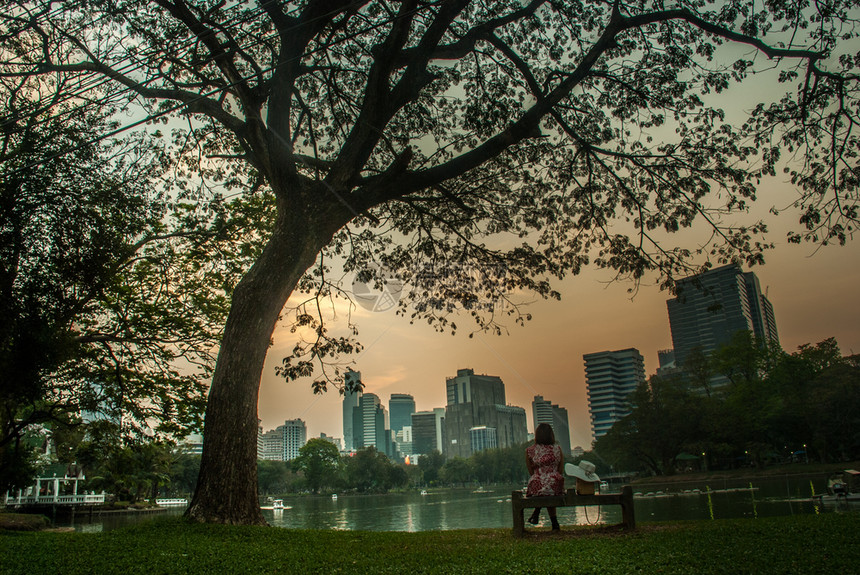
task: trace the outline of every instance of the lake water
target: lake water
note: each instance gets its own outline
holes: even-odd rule
[[[415,531],[507,527],[512,527],[510,495],[515,486],[482,488],[433,490],[424,496],[417,492],[380,495],[339,495],[337,499],[307,496],[285,497],[282,502],[290,508],[283,510],[263,510],[264,516],[273,526],[289,528],[388,531]],[[758,517],[841,511],[828,503],[817,508],[810,497],[825,491],[825,478],[784,477],[754,481],[752,490],[748,482],[712,481],[708,484],[669,484],[651,486],[644,492],[640,487],[634,501],[636,522],[698,519]],[[171,509],[165,512],[143,517],[131,515],[115,515],[96,517],[80,516],[71,521],[57,520],[57,526],[70,525],[79,531],[92,532],[107,530],[167,514],[181,514],[183,509]],[[620,506],[595,507],[558,508],[561,525],[612,524],[621,522]],[[846,509],[856,511],[860,508],[853,503]],[[541,520],[545,526],[548,522],[545,511]]]

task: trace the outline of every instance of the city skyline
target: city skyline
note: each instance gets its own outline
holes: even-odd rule
[[[469,339],[468,317],[457,318],[462,330],[455,336],[437,333],[425,325],[413,325],[392,311],[374,313],[359,307],[353,310],[352,321],[357,325],[364,352],[343,360],[356,362],[350,368],[361,372],[367,391],[387,398],[392,393],[409,393],[415,398],[416,410],[423,411],[445,406],[445,380],[464,368],[500,377],[507,385],[507,402],[527,408],[536,394],[569,409],[572,446],[591,447],[591,435],[585,384],[583,354],[633,347],[645,357],[646,376],[656,373],[658,350],[672,348],[666,301],[673,296],[658,289],[655,276],[646,276],[635,294],[627,293],[635,284],[625,281],[613,282],[613,271],[588,267],[579,275],[557,282],[562,301],[536,301],[526,309],[535,318],[523,327],[509,324],[510,335],[500,336],[477,333]],[[780,241],[791,222],[783,218],[772,224],[768,239],[777,245],[766,253],[766,264],[742,269],[755,272],[772,303],[783,349],[793,353],[800,344],[813,344],[834,336],[844,354],[860,353],[860,309],[855,296],[860,280],[860,245],[850,240],[846,246],[795,245]],[[341,435],[341,395],[334,389],[319,397],[311,393],[311,378],[287,383],[274,376],[274,367],[294,345],[287,328],[278,326],[263,374],[259,414],[265,429],[275,427],[287,419],[301,418],[308,422],[308,437],[317,437],[321,432],[337,436]],[[531,409],[526,408],[529,430],[533,430]],[[775,204],[772,198],[762,209]],[[768,202],[764,192],[759,202]],[[695,238],[686,241],[696,246]]]

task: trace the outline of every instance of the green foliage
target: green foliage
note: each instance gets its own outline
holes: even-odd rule
[[[162,488],[166,488],[170,483],[170,471],[174,458],[174,445],[155,439],[134,440],[127,438],[123,441],[116,426],[104,424],[92,429],[88,439],[81,444],[77,451],[78,461],[87,472],[85,486],[87,490],[102,491],[114,496],[116,500],[133,504],[143,502],[153,502]]]
[[[614,425],[610,431],[596,442],[595,449],[603,458],[625,463],[628,469],[642,468],[651,474],[672,474],[680,463],[676,459],[681,453],[704,455],[697,465],[708,468],[753,464],[760,467],[766,463],[787,459],[794,450],[812,452],[821,462],[850,460],[860,456],[860,438],[856,431],[860,422],[860,366],[855,356],[843,358],[836,343],[832,338],[815,345],[803,345],[793,355],[768,347],[761,348],[748,332],[741,332],[730,342],[713,353],[710,358],[695,358],[692,365],[698,366],[688,379],[654,377],[631,395],[632,413]],[[710,380],[710,374],[723,374],[729,382],[716,390],[702,384]]]
[[[73,114],[60,105],[32,119],[28,127],[3,122],[0,179],[0,416],[0,457],[3,461],[0,490],[27,482],[27,449],[19,439],[32,427],[44,424],[58,436],[81,423],[80,412],[87,411],[109,419],[122,420],[130,433],[152,426],[160,433],[181,433],[200,425],[205,398],[205,380],[214,362],[212,348],[226,312],[226,300],[199,285],[206,272],[195,273],[189,268],[199,265],[187,249],[191,236],[207,234],[199,228],[168,228],[168,221],[180,219],[166,209],[166,196],[156,188],[158,154],[136,138],[81,148],[80,143],[109,129],[110,106]],[[0,84],[0,97],[10,103],[20,97]]]
[[[258,460],[257,467],[258,488],[260,495],[264,496],[279,495],[290,492],[298,492],[302,483],[301,479],[297,475],[293,473],[291,463],[280,461]]]
[[[406,472],[401,466],[390,461],[386,455],[378,451],[373,446],[358,451],[353,455],[345,459],[346,486],[362,492],[385,492],[396,487],[402,487],[407,484],[408,476]]]
[[[463,485],[472,482],[475,478],[476,471],[473,458],[466,459],[459,457],[455,457],[446,461],[441,470],[441,477],[444,482],[454,485],[458,484]]]
[[[200,466],[200,456],[184,453],[180,451],[171,462],[169,470],[169,483],[167,491],[168,496],[173,497],[189,497],[195,489]]]
[[[144,110],[150,123],[171,127],[169,137],[148,125],[145,138],[169,140],[163,159],[182,209],[207,218],[222,193],[245,193],[265,206],[242,232],[252,240],[235,251],[244,282],[198,283],[202,291],[180,289],[178,309],[193,309],[192,302],[213,301],[215,317],[226,310],[225,297],[233,297],[209,397],[223,417],[211,425],[206,444],[223,454],[235,443],[247,464],[252,458],[255,409],[234,403],[222,386],[239,386],[248,398],[256,391],[272,329],[280,319],[314,328],[310,337],[297,343],[279,371],[287,379],[325,373],[313,389],[323,391],[328,377],[342,385],[342,373],[324,369],[341,354],[359,351],[354,324],[348,337],[334,336],[318,318],[318,307],[347,292],[334,265],[356,273],[372,264],[398,272],[404,283],[399,312],[443,332],[457,332],[460,313],[477,330],[503,334],[506,322],[523,324],[530,316],[513,299],[519,291],[559,299],[553,283],[591,263],[638,281],[647,273],[659,274],[665,287],[703,261],[761,263],[772,245],[764,236],[766,224],[731,221],[747,210],[762,179],[784,170],[800,193],[791,198],[800,220],[789,241],[846,242],[858,223],[858,56],[851,53],[856,37],[852,0],[812,3],[683,2],[667,10],[661,2],[381,2],[149,2],[133,0],[73,4],[17,0],[0,15],[0,75],[9,94],[5,126],[30,121],[51,101],[69,102],[70,113],[98,99]],[[188,424],[196,415],[183,396],[201,397],[200,380],[167,368],[181,354],[157,344],[140,350],[124,329],[122,343],[109,344],[116,329],[100,329],[87,372],[118,374],[99,381],[91,395],[107,391],[121,413]],[[223,501],[241,501],[243,518],[253,506],[253,476],[240,474],[235,486],[214,478],[223,464],[203,456],[200,518],[224,513]],[[130,281],[128,287],[149,294],[132,307],[132,318],[152,329],[170,326],[145,311],[163,293],[150,282]],[[704,244],[688,247],[671,235],[700,223],[712,233]],[[729,90],[738,85],[747,115],[739,119],[723,110]],[[785,88],[757,103],[759,73]],[[115,290],[116,304],[90,322],[122,318],[124,290]],[[192,323],[183,323],[173,342],[200,336]],[[294,309],[282,310],[294,290],[311,295]],[[127,369],[128,361],[154,357],[152,370]],[[36,343],[52,331],[32,328]],[[172,309],[167,297],[151,309]]]
[[[430,454],[423,454],[418,457],[417,464],[422,473],[423,482],[428,485],[433,485],[439,481],[440,477],[440,472],[445,462],[445,458],[439,451],[434,449]]]
[[[854,538],[860,526],[860,513],[847,513],[751,519],[704,521],[651,525],[643,524],[632,534],[609,534],[595,526],[563,527],[560,535],[514,539],[509,529],[456,530],[411,533],[393,532],[351,532],[214,525],[193,525],[177,520],[156,520],[133,527],[95,534],[67,533],[0,533],[0,574],[33,575],[46,573],[124,575],[156,573],[173,574],[245,573],[264,574],[287,573],[317,574],[416,573],[430,574],[537,573],[584,575],[596,573],[615,575],[642,573],[721,575],[728,573],[780,573],[798,575],[813,573],[853,573],[860,556]]]
[[[331,484],[335,478],[340,456],[337,447],[329,441],[319,438],[311,438],[299,451],[299,455],[293,462],[293,468],[303,473],[308,487],[314,493],[319,492],[320,488]]]

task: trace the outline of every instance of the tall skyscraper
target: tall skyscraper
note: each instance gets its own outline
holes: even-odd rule
[[[344,390],[342,410],[343,414],[343,430],[344,450],[348,452],[355,450],[354,428],[353,417],[354,409],[359,406],[359,401],[362,395],[362,391],[354,391]],[[348,386],[361,381],[361,373],[349,370],[345,375],[345,380]]]
[[[445,445],[445,408],[436,408],[432,411],[421,411],[413,413],[411,418],[412,422],[412,451],[413,455],[421,455],[428,454],[435,450],[444,453]]]
[[[744,330],[752,332],[758,341],[764,343],[779,343],[773,306],[761,291],[758,279],[753,272],[743,273],[739,265],[727,265],[681,280],[677,284],[678,296],[667,301],[667,305],[674,350],[675,366],[682,369],[691,350],[698,348],[706,354],[729,342],[736,332]]]
[[[284,461],[290,461],[298,457],[299,451],[305,444],[307,440],[307,430],[305,422],[300,419],[295,419],[291,420],[286,420],[284,426]]]
[[[550,402],[539,395],[535,396],[532,404],[533,412],[533,419],[535,428],[542,423],[547,423],[552,427],[556,440],[565,454],[570,455],[571,451],[568,413],[566,409]]]
[[[638,385],[645,382],[644,358],[638,350],[631,348],[622,350],[598,352],[584,355],[587,388],[592,434],[595,440],[606,433],[614,423],[630,413],[628,398]]]
[[[370,447],[374,447],[379,451],[387,454],[388,439],[386,435],[386,425],[387,413],[378,396],[372,393],[366,393],[361,396],[358,406],[353,411],[353,434],[354,446],[356,450]]]
[[[403,428],[412,424],[411,417],[415,410],[415,403],[413,395],[396,393],[390,395],[389,404],[389,408],[390,428],[395,434],[400,432]]]
[[[471,430],[483,426],[495,429],[497,447],[509,447],[526,441],[527,435],[525,410],[520,407],[506,405],[504,383],[497,376],[475,375],[473,369],[462,369],[457,371],[457,376],[446,380],[447,400],[445,419],[446,440],[444,453],[448,458],[455,457],[467,458],[474,452]]]

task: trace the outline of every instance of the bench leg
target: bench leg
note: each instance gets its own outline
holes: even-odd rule
[[[512,495],[513,532],[514,536],[521,537],[524,535],[524,511],[521,502],[521,493],[514,492]]]
[[[622,510],[622,522],[627,530],[635,530],[635,518],[633,496],[632,487],[628,486],[624,486],[622,489],[622,500],[621,504]]]

